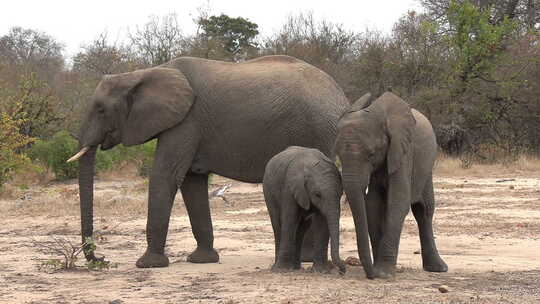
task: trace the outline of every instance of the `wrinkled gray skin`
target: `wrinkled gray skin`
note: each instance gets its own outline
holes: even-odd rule
[[[330,157],[337,130],[337,121],[349,106],[348,100],[332,78],[318,69],[304,62],[288,56],[267,56],[238,64],[186,57],[176,59],[157,67],[104,77],[96,89],[80,134],[80,147],[92,147],[80,160],[80,187],[82,234],[83,238],[93,235],[93,178],[95,149],[100,145],[103,150],[109,149],[120,143],[129,146],[141,144],[154,138],[158,139],[153,169],[150,175],[147,224],[146,231],[148,247],[145,253],[135,264],[139,267],[163,267],[169,265],[164,250],[172,205],[178,188],[182,193],[197,244],[196,250],[188,257],[188,261],[198,263],[218,262],[219,257],[213,246],[213,231],[209,207],[207,186],[208,174],[213,173],[245,182],[257,183],[262,181],[265,165],[270,158],[291,145],[296,145],[317,148]],[[96,259],[93,255],[87,254],[87,259]]]
[[[320,272],[328,272],[331,266],[328,262],[328,240],[331,239],[331,254],[334,264],[339,267],[340,273],[345,273],[345,267],[339,256],[339,233],[340,199],[343,193],[339,171],[333,162],[318,150],[303,147],[291,146],[284,151],[274,156],[267,164],[263,180],[263,190],[275,237],[275,263],[271,269],[278,270],[300,269],[301,265],[301,250],[304,233],[311,224],[314,239],[313,270]]]
[[[411,109],[407,103],[392,93],[386,92],[369,106],[369,95],[361,97],[339,121],[336,151],[342,163],[342,174],[343,186],[351,208],[356,229],[359,256],[368,278],[386,278],[394,276],[396,265],[401,231],[405,217],[411,208],[418,225],[420,237],[424,270],[435,272],[446,272],[448,268],[444,261],[439,256],[433,236],[432,221],[435,203],[433,190],[432,171],[437,151],[437,147],[432,127],[429,121],[419,112]],[[374,264],[372,264],[368,239],[368,231],[373,251]]]

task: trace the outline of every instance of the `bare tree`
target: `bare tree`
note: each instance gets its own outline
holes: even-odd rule
[[[107,32],[103,32],[92,42],[82,47],[83,50],[76,55],[73,59],[73,70],[85,73],[89,73],[99,77],[103,75],[126,72],[137,68],[140,64],[136,61],[135,54],[126,46],[117,42],[110,43]]]
[[[263,39],[263,54],[280,54],[293,56],[303,60],[323,70],[335,78],[338,83],[343,87],[346,93],[350,93],[353,89],[351,85],[351,62],[354,56],[352,47],[357,37],[354,32],[346,30],[343,25],[330,22],[326,20],[316,20],[311,12],[305,14],[301,14],[294,16],[289,16],[278,32],[271,36]]]
[[[137,27],[135,32],[129,34],[129,40],[135,51],[145,64],[154,66],[166,62],[183,53],[183,48],[185,44],[185,40],[178,22],[176,14],[171,14],[161,17],[151,16],[149,21],[141,28]]]
[[[5,65],[23,67],[37,73],[48,80],[52,80],[56,74],[62,70],[64,66],[64,58],[62,54],[63,49],[63,45],[50,36],[42,32],[30,29],[26,29],[19,27],[12,27],[6,35],[0,37],[0,63]]]

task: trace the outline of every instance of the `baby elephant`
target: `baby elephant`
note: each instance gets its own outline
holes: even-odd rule
[[[272,270],[297,269],[301,268],[301,246],[305,231],[312,225],[314,234],[314,243],[313,270],[320,272],[327,272],[331,267],[328,262],[328,240],[331,239],[331,252],[333,263],[338,266],[341,274],[345,273],[345,267],[339,256],[339,231],[340,199],[343,193],[339,171],[331,160],[318,150],[303,147],[291,146],[275,156],[267,163],[263,180],[263,190],[275,237],[275,263]]]

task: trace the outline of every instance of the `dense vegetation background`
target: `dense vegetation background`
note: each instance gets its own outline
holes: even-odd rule
[[[192,56],[238,62],[265,55],[284,54],[299,58],[322,69],[335,78],[352,102],[367,91],[377,96],[389,88],[427,115],[435,127],[444,130],[459,129],[466,138],[468,161],[495,161],[524,153],[539,153],[540,146],[540,0],[419,0],[425,12],[410,11],[396,21],[391,34],[371,29],[346,30],[343,25],[316,19],[309,13],[290,16],[277,32],[267,36],[260,35],[256,21],[224,15],[211,15],[208,10],[201,10],[194,20],[197,26],[196,33],[185,33],[179,25],[176,15],[151,16],[144,25],[131,30],[125,41],[114,41],[105,33],[96,33],[96,39],[85,44],[73,58],[65,58],[63,43],[38,30],[13,27],[0,38],[0,186],[17,172],[32,170],[53,172],[58,180],[75,177],[77,164],[65,164],[64,160],[77,149],[77,142],[70,134],[77,134],[82,112],[102,75],[131,71],[135,69],[158,65],[178,56]],[[120,147],[98,155],[98,169],[106,170],[126,162],[136,163],[142,176],[147,173],[155,143],[133,148]]]

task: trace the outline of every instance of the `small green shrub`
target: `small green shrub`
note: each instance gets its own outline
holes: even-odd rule
[[[29,149],[28,154],[32,160],[37,161],[45,165],[54,173],[57,180],[63,180],[76,178],[78,174],[78,162],[66,163],[66,160],[77,152],[79,147],[77,141],[67,131],[60,131],[53,136],[50,140],[39,140]],[[130,162],[136,162],[139,175],[144,177],[148,176],[151,170],[156,144],[155,140],[138,146],[130,147],[119,145],[110,150],[105,151],[97,150],[95,167],[97,172],[107,171]]]
[[[55,175],[56,179],[61,180],[76,178],[78,174],[78,162],[67,163],[66,160],[78,151],[78,143],[67,131],[60,131],[54,135],[49,141],[41,140],[37,140],[33,146],[29,149],[28,154],[31,159],[42,163],[52,170]]]
[[[33,245],[37,251],[47,255],[53,255],[61,258],[57,258],[47,259],[38,265],[38,269],[43,271],[50,272],[61,270],[73,269],[76,267],[75,263],[78,259],[78,257],[83,250],[84,245],[74,243],[68,238],[57,236],[50,236],[48,239],[40,241],[36,240],[32,240]]]
[[[97,247],[93,239],[89,237],[86,238],[84,244],[73,243],[70,239],[62,237],[50,236],[49,239],[41,241],[32,240],[32,243],[37,250],[43,254],[60,256],[62,258],[51,258],[43,260],[40,264],[37,265],[38,270],[48,273],[51,273],[62,270],[69,270],[77,268],[76,262],[77,262],[81,253],[90,254],[94,254],[94,252]],[[99,260],[86,262],[85,266],[88,270],[95,271],[107,270],[113,267],[117,267],[117,265],[105,260],[101,259]]]
[[[59,259],[49,259],[43,261],[37,265],[37,269],[42,272],[49,273],[53,273],[60,270],[66,269],[66,267],[65,262]]]
[[[89,261],[85,264],[87,269],[93,271],[97,271],[108,270],[111,268],[116,268],[117,266],[116,262],[115,264],[114,264],[109,261],[103,260],[104,261],[99,260],[97,261]]]
[[[33,139],[20,133],[20,128],[24,121],[23,119],[16,119],[4,112],[0,112],[0,189],[4,183],[11,179],[15,173],[29,165],[30,161],[24,154],[20,153],[20,150],[30,143],[31,143]]]
[[[157,140],[153,140],[144,144],[140,146],[135,147],[138,151],[137,159],[138,167],[137,166],[139,176],[144,177],[149,177],[152,169]]]

